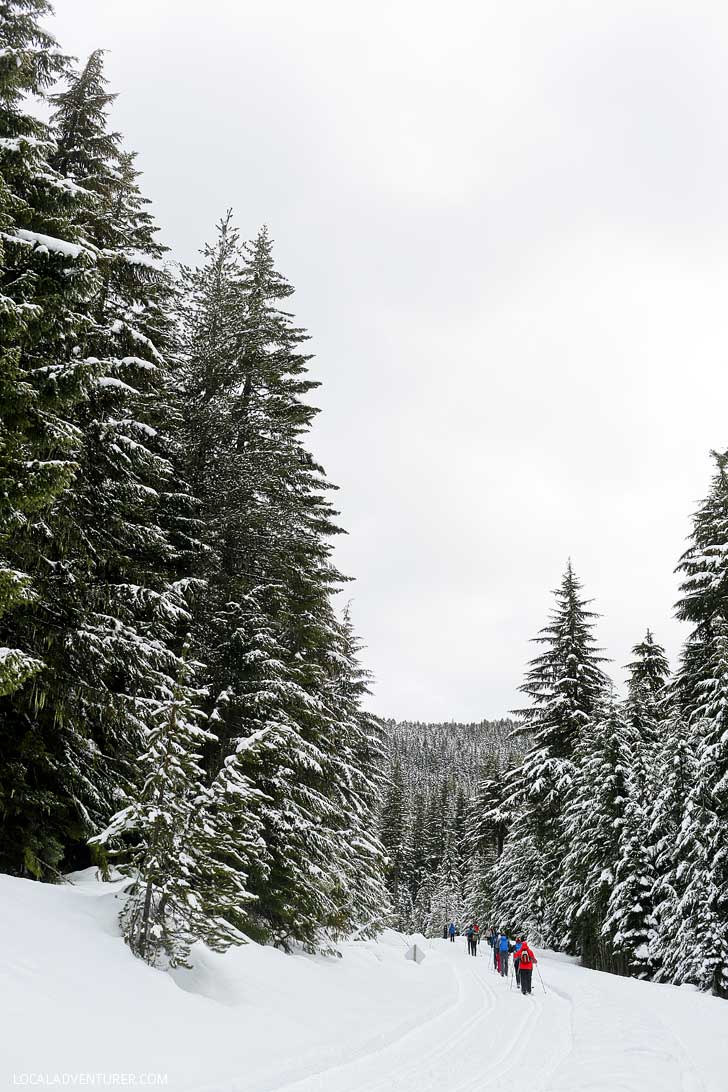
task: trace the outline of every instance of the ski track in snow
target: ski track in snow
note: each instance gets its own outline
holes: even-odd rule
[[[388,930],[377,940],[342,943],[342,958],[285,954],[253,943],[222,955],[197,947],[193,969],[164,974],[133,958],[118,935],[118,885],[99,883],[91,871],[73,876],[73,885],[51,886],[0,876],[0,914],[5,942],[0,967],[0,1019],[5,1032],[0,1049],[0,1089],[17,1087],[14,1074],[165,1073],[169,1092],[725,1092],[728,1085],[728,1003],[693,991],[599,974],[555,953],[539,953],[546,994],[537,973],[530,998],[492,970],[492,954],[485,944],[476,958],[467,955],[465,943],[406,937]],[[415,940],[427,954],[421,966],[404,959],[404,949]]]
[[[448,960],[459,991],[456,1002],[391,1043],[284,1085],[270,1085],[259,1092],[511,1092],[643,1092],[653,1089],[663,1092],[709,1092],[691,1064],[686,1051],[650,1007],[648,995],[636,996],[636,1004],[606,1005],[604,993],[614,983],[617,996],[625,981],[600,974],[593,986],[593,972],[545,958],[549,983],[545,990],[536,972],[531,997],[522,996],[513,982],[494,973],[488,948],[473,959],[461,947],[444,942],[431,942],[429,955]],[[577,999],[563,980],[580,976]],[[650,986],[635,982],[637,989]]]

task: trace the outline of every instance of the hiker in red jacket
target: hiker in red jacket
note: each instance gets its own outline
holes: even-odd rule
[[[528,944],[526,936],[523,936],[519,956],[519,973],[521,989],[523,994],[531,994],[532,979],[533,967],[537,960],[532,950]]]

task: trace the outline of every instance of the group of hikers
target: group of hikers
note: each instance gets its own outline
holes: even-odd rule
[[[502,976],[507,977],[509,966],[509,956],[512,956],[513,971],[517,987],[525,994],[531,994],[533,969],[537,961],[535,954],[529,945],[525,933],[511,940],[504,930],[497,930],[492,926],[482,934],[477,922],[473,922],[465,930],[469,955],[477,956],[478,946],[483,935],[487,941],[492,950],[494,969]],[[444,936],[454,943],[457,930],[453,921],[444,927]]]

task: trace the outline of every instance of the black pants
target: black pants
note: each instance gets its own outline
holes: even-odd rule
[[[513,963],[514,972],[517,986],[521,985],[520,984],[520,963],[519,959],[514,956]]]
[[[453,942],[455,941],[455,934],[453,933],[454,934],[450,934],[450,941]]]
[[[523,995],[531,993],[532,979],[532,969],[520,969],[520,984]]]
[[[508,970],[508,957],[509,953],[506,951],[500,951],[500,972],[502,976],[507,976]]]
[[[472,954],[473,956],[477,956],[478,945],[478,941],[474,938],[473,937],[472,946]]]

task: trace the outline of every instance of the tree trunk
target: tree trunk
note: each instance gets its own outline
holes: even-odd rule
[[[140,946],[140,954],[143,959],[146,959],[151,911],[152,896],[153,886],[151,877],[147,880],[144,906],[142,918],[142,922]]]

